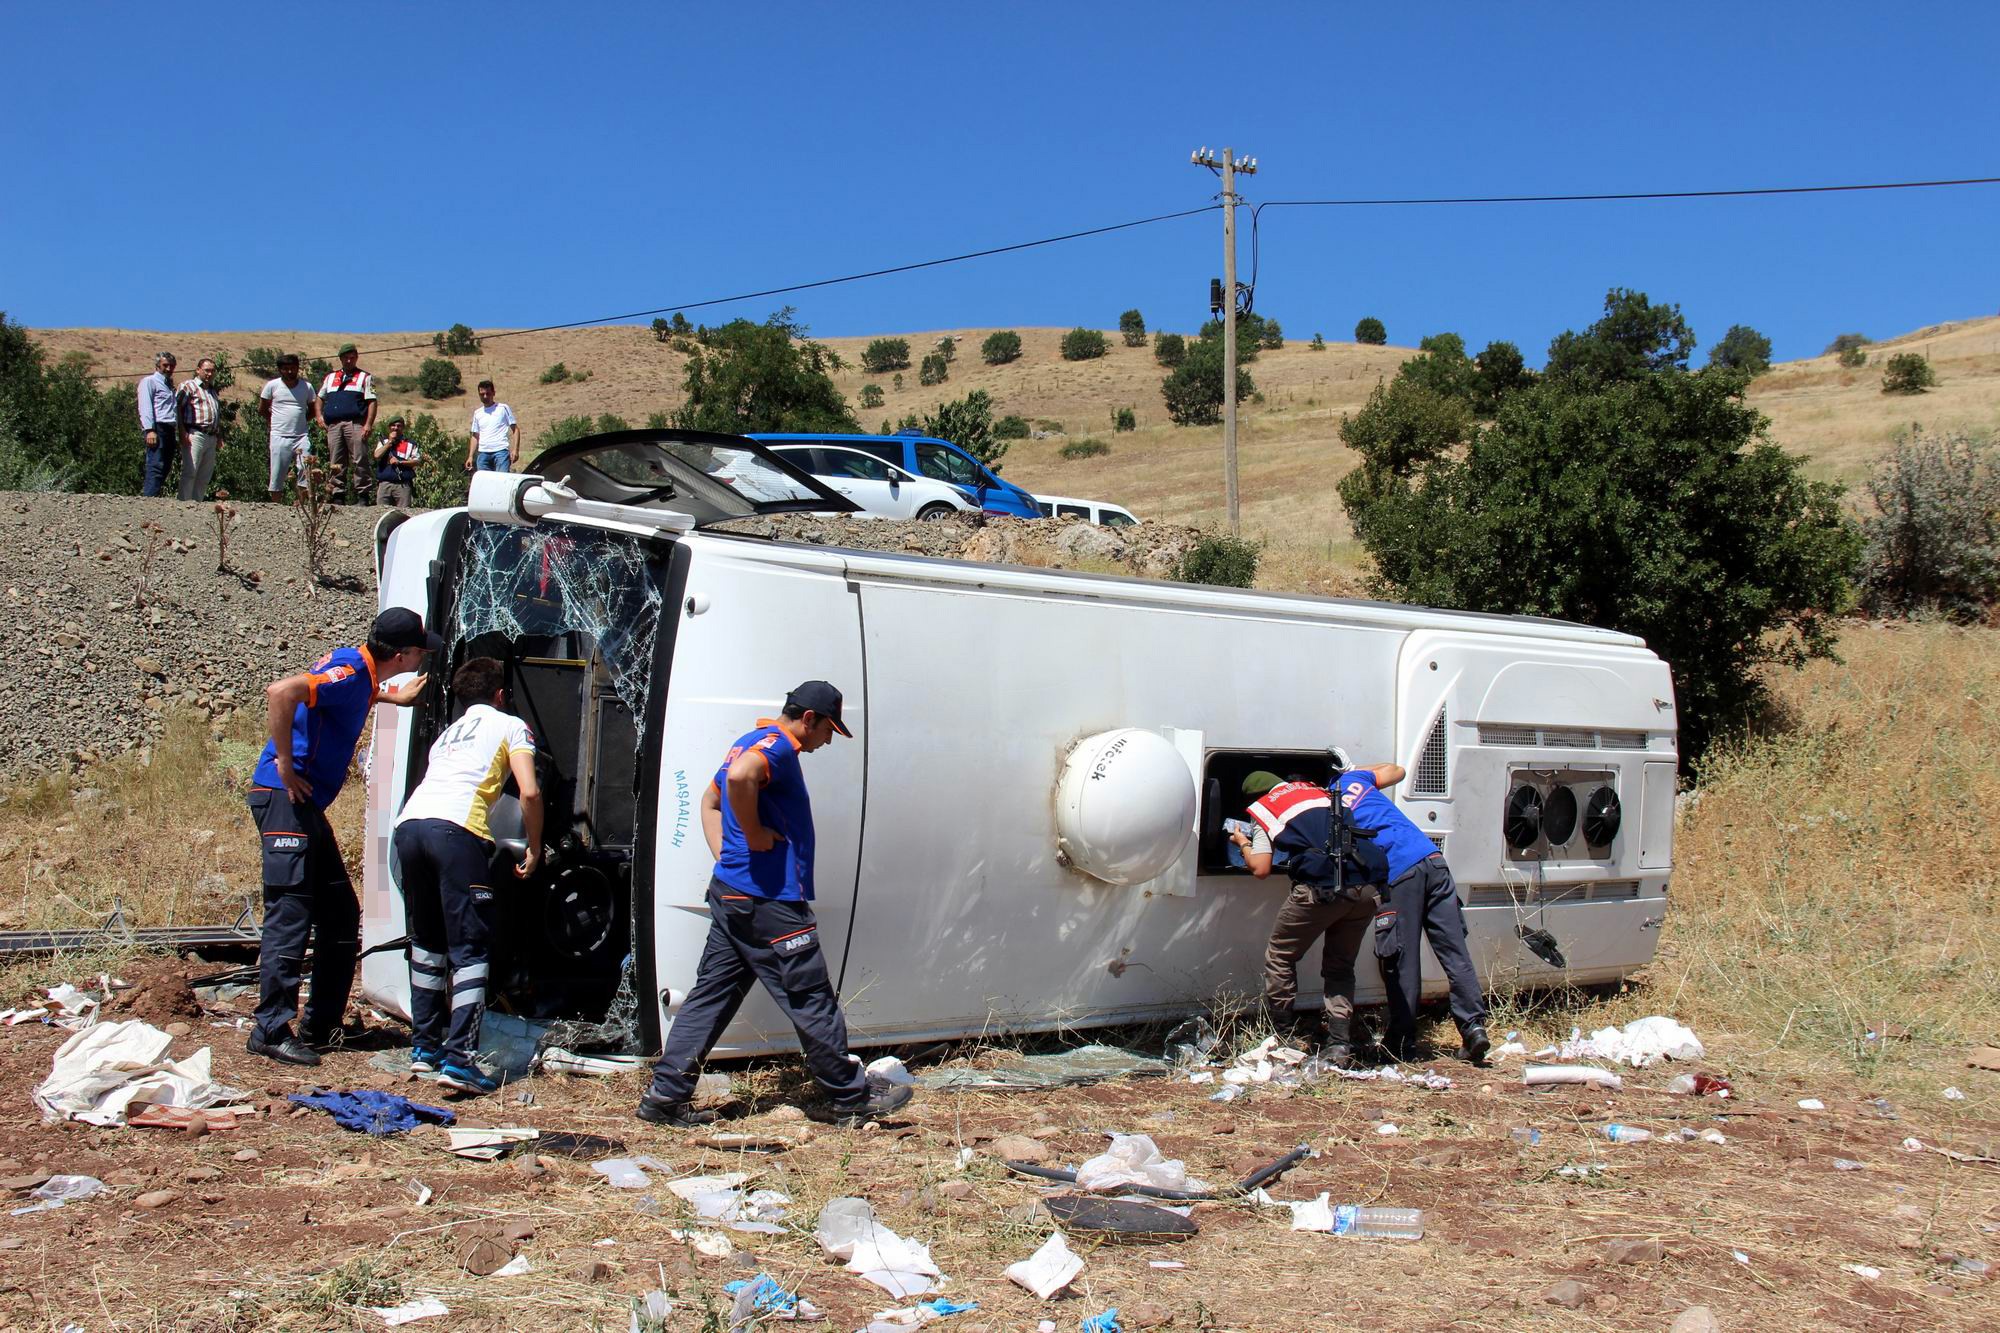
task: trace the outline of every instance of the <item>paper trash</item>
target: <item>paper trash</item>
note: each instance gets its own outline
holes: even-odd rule
[[[1084,1261],[1070,1250],[1062,1232],[1056,1231],[1034,1255],[1007,1268],[1004,1273],[1011,1281],[1033,1292],[1042,1300],[1048,1300],[1069,1285],[1082,1271]]]
[[[1075,1182],[1078,1188],[1090,1192],[1111,1192],[1138,1185],[1174,1190],[1205,1191],[1208,1186],[1186,1174],[1183,1161],[1164,1158],[1149,1135],[1113,1135],[1107,1152],[1086,1161],[1077,1169]]]
[[[201,1108],[246,1100],[247,1094],[212,1081],[210,1050],[205,1047],[180,1062],[165,1059],[173,1038],[141,1020],[97,1024],[75,1033],[56,1051],[50,1076],[34,1090],[33,1097],[47,1120],[70,1118],[102,1126],[123,1125],[128,1107],[137,1102]]]
[[[1620,1062],[1636,1067],[1648,1067],[1665,1059],[1698,1060],[1703,1058],[1704,1048],[1693,1032],[1673,1019],[1656,1015],[1631,1021],[1621,1029],[1608,1027],[1597,1030],[1587,1039],[1580,1038],[1580,1030],[1573,1030],[1571,1039],[1562,1046],[1559,1057],[1566,1061],[1594,1058]]]
[[[892,1055],[881,1057],[867,1064],[865,1072],[878,1082],[902,1085],[914,1085],[918,1081],[910,1073],[904,1063],[897,1057]]]
[[[879,1222],[871,1206],[863,1199],[848,1197],[830,1200],[821,1211],[813,1236],[828,1254],[846,1261],[845,1268],[900,1298],[921,1295],[934,1289],[943,1275],[931,1259],[927,1246],[903,1238]]]
[[[390,1326],[396,1326],[427,1318],[449,1314],[449,1309],[436,1297],[425,1297],[401,1305],[390,1307],[368,1307]]]

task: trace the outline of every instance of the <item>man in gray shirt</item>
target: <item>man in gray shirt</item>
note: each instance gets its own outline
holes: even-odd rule
[[[156,353],[154,373],[140,380],[137,387],[137,405],[145,449],[142,496],[161,497],[166,477],[178,447],[176,390],[173,381],[177,358],[164,350]]]
[[[270,426],[269,446],[270,456],[269,496],[272,501],[281,501],[287,478],[296,470],[302,470],[310,454],[309,427],[317,418],[317,400],[312,386],[299,377],[299,356],[287,353],[278,361],[279,377],[264,384],[260,397],[260,411]]]

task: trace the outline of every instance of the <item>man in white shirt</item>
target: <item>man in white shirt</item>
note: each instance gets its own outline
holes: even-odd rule
[[[299,356],[286,353],[278,361],[279,377],[266,383],[260,393],[260,412],[269,424],[270,475],[268,488],[271,501],[282,501],[284,488],[288,478],[305,464],[310,454],[309,426],[317,419],[317,400],[312,386],[299,377]]]
[[[488,948],[498,913],[492,879],[494,847],[489,813],[511,775],[518,787],[526,844],[525,858],[513,869],[517,878],[530,878],[540,867],[543,805],[534,764],[535,741],[525,721],[502,710],[506,697],[504,664],[492,657],[468,660],[452,678],[453,697],[472,704],[432,745],[424,777],[399,814],[393,835],[409,941],[414,1073],[436,1073],[439,1083],[467,1093],[489,1093],[499,1086],[475,1061],[488,981]]]
[[[496,401],[493,381],[481,380],[476,388],[482,405],[473,412],[469,448],[465,466],[467,471],[484,470],[511,472],[519,461],[519,426],[509,406]]]

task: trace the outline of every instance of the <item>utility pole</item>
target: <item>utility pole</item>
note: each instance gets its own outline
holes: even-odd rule
[[[1191,163],[1219,172],[1222,182],[1221,198],[1224,227],[1224,275],[1223,289],[1224,371],[1223,390],[1225,490],[1229,528],[1232,536],[1241,536],[1237,456],[1236,252],[1234,210],[1238,200],[1234,187],[1236,174],[1255,175],[1257,159],[1247,156],[1238,162],[1229,146],[1224,148],[1219,162],[1205,146],[1191,154]]]

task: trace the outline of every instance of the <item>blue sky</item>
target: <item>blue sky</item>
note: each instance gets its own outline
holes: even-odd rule
[[[1261,159],[1250,200],[1716,188],[2000,175],[2000,99],[1993,94],[2000,11],[1989,4],[1473,5],[1092,5],[465,6],[210,7],[14,6],[0,56],[7,205],[0,208],[0,308],[27,325],[383,330],[530,325],[666,305],[917,260],[1200,205],[1217,183],[1187,162],[1192,147],[1232,145]],[[1414,209],[1274,209],[1264,213],[1257,307],[1296,337],[1347,337],[1361,315],[1381,317],[1399,344],[1440,329],[1517,341],[1535,362],[1554,333],[1589,322],[1614,284],[1680,303],[1705,348],[1737,321],[1766,331],[1781,358],[1814,353],[1841,330],[1889,336],[1927,323],[2000,311],[2000,186],[1768,200]],[[1217,214],[1059,246],[798,295],[799,316],[823,336],[968,326],[1110,325],[1133,305],[1158,329],[1198,325],[1222,249]],[[768,299],[693,313],[705,322],[770,313]]]

